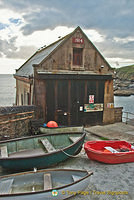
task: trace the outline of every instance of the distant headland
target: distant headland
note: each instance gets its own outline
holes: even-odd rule
[[[134,65],[129,65],[131,66],[120,67],[122,68],[115,69],[114,86],[114,95],[119,96],[127,96],[134,95]]]

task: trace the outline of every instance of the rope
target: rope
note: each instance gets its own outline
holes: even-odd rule
[[[78,155],[74,156],[67,153],[63,150],[61,149],[62,152],[66,155],[70,157],[76,158],[79,157]]]

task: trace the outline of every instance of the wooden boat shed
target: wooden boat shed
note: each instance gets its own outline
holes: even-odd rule
[[[16,105],[36,105],[37,109],[37,118],[43,118],[45,123],[51,120],[54,120],[62,125],[90,125],[95,124],[110,123],[114,122],[114,112],[113,105],[114,101],[113,88],[113,70],[105,59],[85,34],[79,26],[73,32],[69,34],[48,46],[42,48],[33,55],[17,70],[14,76],[16,79]]]

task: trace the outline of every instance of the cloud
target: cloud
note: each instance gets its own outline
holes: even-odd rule
[[[14,74],[15,73],[15,69],[18,69],[18,66],[20,66],[26,61],[23,59],[19,59],[15,60],[17,59],[2,58],[0,60],[0,67],[1,65],[0,72],[2,74]]]
[[[14,41],[13,40],[15,40],[15,38],[10,39],[12,40],[12,41],[11,43],[5,40],[0,40],[0,48],[1,46],[0,50],[2,56],[3,54],[6,58],[7,53],[12,50],[13,51],[16,49],[14,45],[13,46]]]
[[[112,0],[97,0],[91,1],[87,0],[83,1],[79,0],[70,0],[72,1],[64,0],[26,0],[20,0],[22,1],[14,0],[0,0],[0,57],[3,58],[26,59],[32,55],[39,47],[50,44],[52,42],[58,39],[58,36],[63,36],[71,32],[79,25],[107,60],[111,62],[116,59],[121,60],[125,63],[125,59],[129,59],[129,62],[134,62],[133,56],[134,52],[134,28],[133,24],[134,18],[134,0],[116,0],[116,2]]]
[[[9,26],[6,24],[0,23],[0,30],[4,29]]]
[[[115,42],[119,43],[123,43],[126,44],[124,43],[134,42],[134,36],[132,37],[128,36],[128,37],[121,38],[117,37],[112,38],[116,41]]]
[[[20,48],[15,51],[9,50],[10,51],[6,52],[6,56],[7,58],[22,59],[29,59],[29,56],[30,58],[32,54],[37,50],[36,47],[32,46],[21,46]]]
[[[38,49],[34,46],[29,46],[31,45],[25,46],[23,45],[19,47],[16,46],[16,39],[17,39],[16,37],[12,37],[11,39],[7,41],[8,40],[0,40],[0,57],[8,58],[21,59],[27,59]]]
[[[23,0],[19,1],[15,0],[10,1],[10,0],[3,0],[3,6],[13,11],[21,13],[23,17],[26,22],[22,28],[23,34],[28,35],[38,30],[43,30],[48,28],[53,29],[58,26],[62,26],[66,24],[66,26],[71,27],[81,26],[87,29],[102,29],[105,33],[107,32],[111,35],[115,34],[116,36],[120,36],[124,37],[129,32],[134,30],[133,21],[133,16],[134,0],[116,0],[116,4],[113,0],[106,1],[108,0],[96,0],[92,1],[86,0],[84,2],[80,0],[74,0],[70,1],[66,0],[37,0],[26,0],[28,1]],[[112,34],[110,33],[112,29]]]
[[[113,0],[106,1],[108,0],[96,0],[92,1],[86,0],[84,2],[80,0],[74,0],[70,1],[66,0],[48,0],[26,0],[28,1],[23,0],[19,1],[17,0],[5,0],[1,2],[1,9],[8,9],[13,12],[21,14],[26,23],[22,27],[23,34],[28,35],[32,34],[34,31],[47,29],[48,28],[53,29],[58,26],[62,26],[65,25],[69,27],[75,27],[79,25],[87,29],[98,29],[103,30],[104,33],[108,33],[111,37],[113,33],[117,36],[126,36],[129,32],[134,30],[133,21],[133,16],[134,0],[116,0],[116,4]]]

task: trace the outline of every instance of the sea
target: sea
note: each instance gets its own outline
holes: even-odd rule
[[[12,74],[0,74],[0,106],[11,106],[15,104],[15,98],[16,90],[15,85],[16,87],[16,81]]]
[[[12,74],[0,74],[0,106],[11,106],[15,104],[16,87],[16,83],[15,79]],[[117,107],[123,107],[123,111],[126,112],[134,113],[134,95],[130,95],[132,96],[114,96],[114,106]]]

